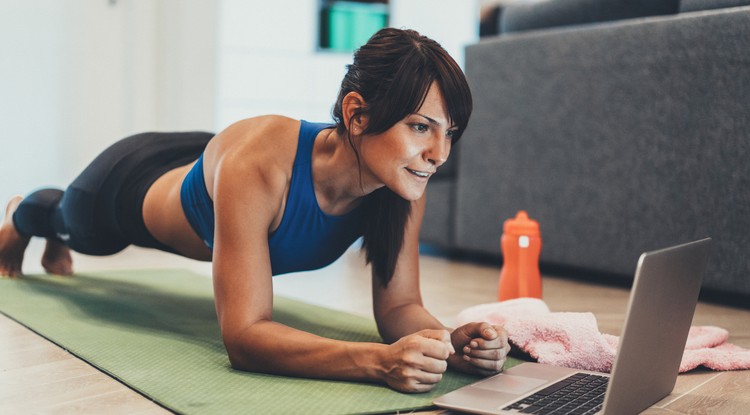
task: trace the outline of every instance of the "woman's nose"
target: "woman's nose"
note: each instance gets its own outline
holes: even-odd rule
[[[440,166],[446,162],[450,151],[450,141],[443,137],[436,137],[432,144],[428,149],[426,156],[426,158],[430,163],[436,167]]]

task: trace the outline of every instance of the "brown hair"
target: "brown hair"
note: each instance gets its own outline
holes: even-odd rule
[[[468,84],[460,67],[437,42],[414,31],[391,28],[384,28],[373,35],[366,44],[357,50],[345,76],[332,114],[337,126],[337,132],[348,139],[359,160],[359,155],[352,142],[348,129],[353,119],[365,115],[367,119],[362,135],[382,133],[421,107],[433,82],[437,82],[445,100],[450,121],[458,128],[452,139],[453,143],[458,141],[466,127],[472,110],[472,99]],[[412,204],[385,187],[369,194],[363,204],[366,219],[363,230],[363,249],[366,253],[366,261],[372,264],[374,274],[385,287],[394,274],[397,259],[403,244],[404,232]],[[366,103],[348,120],[343,119],[342,106],[344,97],[351,92],[358,92]]]

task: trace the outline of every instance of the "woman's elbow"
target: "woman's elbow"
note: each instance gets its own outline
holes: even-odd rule
[[[251,372],[261,372],[262,370],[258,362],[257,354],[245,345],[241,344],[236,341],[232,341],[224,337],[224,344],[231,367],[236,370]]]

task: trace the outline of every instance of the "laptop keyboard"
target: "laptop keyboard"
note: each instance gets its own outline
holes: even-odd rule
[[[583,373],[577,373],[553,384],[515,403],[502,408],[509,411],[515,410],[519,413],[536,414],[548,414],[559,415],[566,414],[585,415],[594,414],[601,410],[609,377]]]

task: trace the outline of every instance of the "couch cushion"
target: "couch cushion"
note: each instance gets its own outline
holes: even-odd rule
[[[600,22],[633,18],[658,15],[675,14],[678,10],[679,0],[534,0],[510,4],[503,9],[500,26],[501,33],[515,32],[535,29]]]
[[[454,207],[455,201],[455,184],[453,180],[446,180],[436,181],[430,180],[427,190],[427,203],[420,233],[420,241],[441,247],[448,248],[452,247],[453,243],[453,233],[455,217]]]
[[[726,8],[750,5],[750,0],[680,0],[679,13],[707,10]]]

